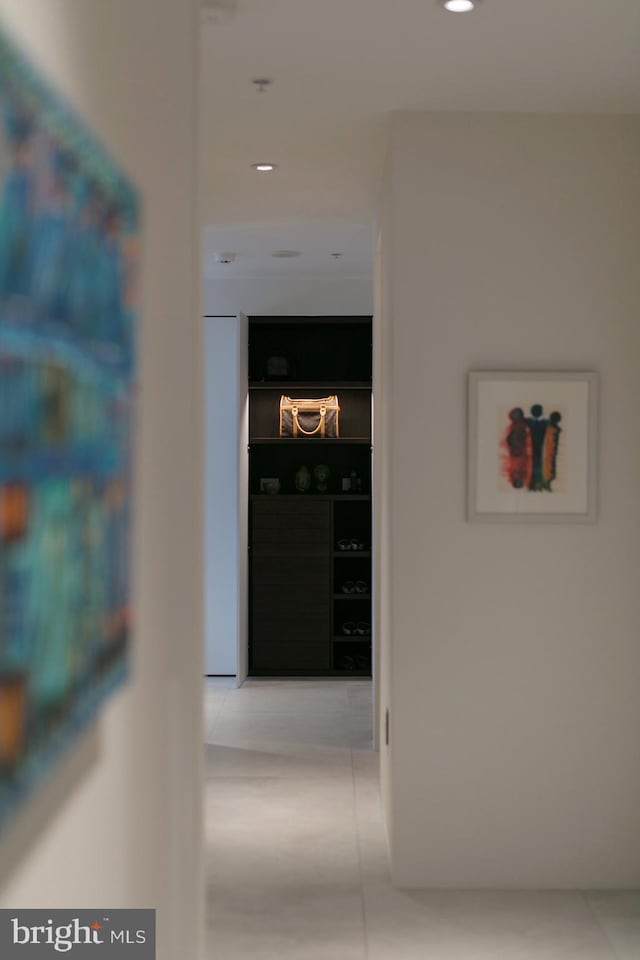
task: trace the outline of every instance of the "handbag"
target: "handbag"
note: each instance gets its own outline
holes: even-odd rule
[[[282,395],[280,399],[280,411],[279,432],[281,437],[308,437],[335,438],[339,437],[339,414],[340,408],[337,395],[316,399],[296,399]]]

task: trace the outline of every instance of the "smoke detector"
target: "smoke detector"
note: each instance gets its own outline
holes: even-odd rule
[[[236,257],[236,253],[232,252],[218,252],[214,254],[214,261],[219,264],[228,264],[233,263]]]
[[[201,0],[201,15],[204,23],[217,26],[229,24],[234,20],[237,12],[237,0]]]
[[[251,83],[257,88],[258,92],[263,93],[273,84],[273,79],[266,77],[259,77],[251,79]]]

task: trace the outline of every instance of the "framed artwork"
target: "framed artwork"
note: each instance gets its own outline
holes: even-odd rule
[[[126,676],[132,622],[130,584],[133,419],[136,376],[136,284],[138,201],[135,190],[87,128],[0,33],[0,827],[29,796],[98,711],[104,699]]]
[[[597,374],[590,372],[482,372],[468,373],[468,454],[467,517],[470,521],[567,522],[595,522],[596,507]]]

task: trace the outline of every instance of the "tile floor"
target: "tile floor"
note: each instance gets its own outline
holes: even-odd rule
[[[237,691],[229,679],[206,680],[207,781],[206,786],[206,841],[208,926],[207,960],[640,960],[640,893],[399,891],[390,886],[379,798],[376,755],[371,748],[371,689],[366,681],[250,681]]]

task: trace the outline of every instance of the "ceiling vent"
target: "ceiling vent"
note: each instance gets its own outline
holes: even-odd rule
[[[236,253],[232,252],[218,252],[214,254],[214,261],[218,264],[228,264],[233,263],[236,257]]]

